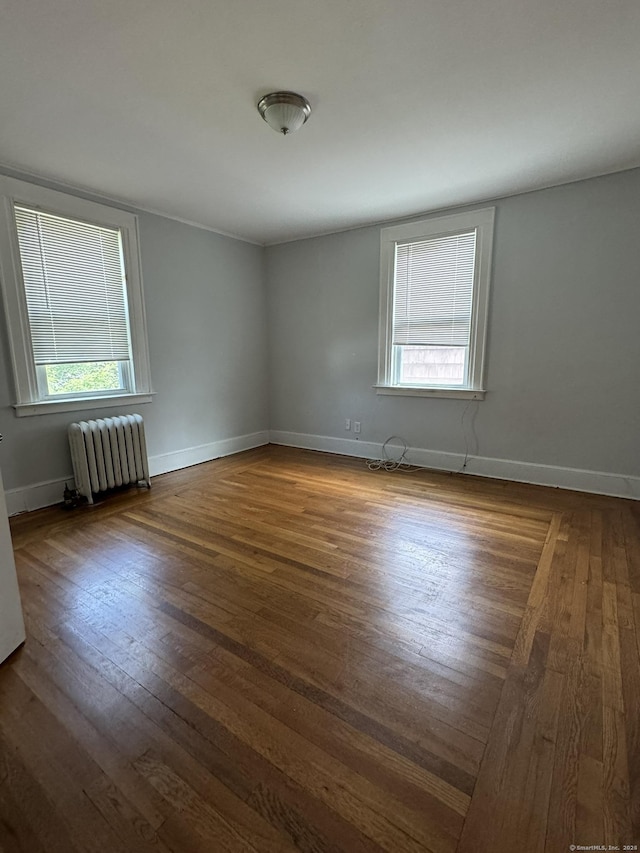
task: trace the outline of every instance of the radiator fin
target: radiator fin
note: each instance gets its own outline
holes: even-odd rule
[[[108,418],[78,422],[69,425],[69,441],[76,484],[79,493],[93,504],[93,495],[114,487],[144,481],[150,488],[150,479],[143,417],[135,413]]]

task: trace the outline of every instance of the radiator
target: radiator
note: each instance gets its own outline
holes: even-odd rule
[[[78,422],[70,425],[68,431],[76,488],[92,504],[94,494],[115,487],[144,481],[150,489],[150,479],[143,418],[136,413],[108,418]]]

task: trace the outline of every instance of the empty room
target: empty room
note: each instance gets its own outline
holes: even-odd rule
[[[635,851],[640,844],[640,185],[640,5],[634,2],[308,0],[0,1],[0,853],[276,853],[561,853],[578,850]]]

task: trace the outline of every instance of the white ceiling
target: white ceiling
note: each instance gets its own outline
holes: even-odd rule
[[[264,0],[0,0],[0,163],[261,243],[272,243],[560,183],[640,165],[640,2],[634,0]],[[260,119],[255,106],[261,94],[290,88],[308,97],[314,110],[306,126],[289,138],[276,134]]]

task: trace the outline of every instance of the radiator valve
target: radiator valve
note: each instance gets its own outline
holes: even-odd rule
[[[81,497],[79,493],[76,489],[71,490],[66,482],[63,497],[63,509],[69,510],[74,509],[81,503]]]

